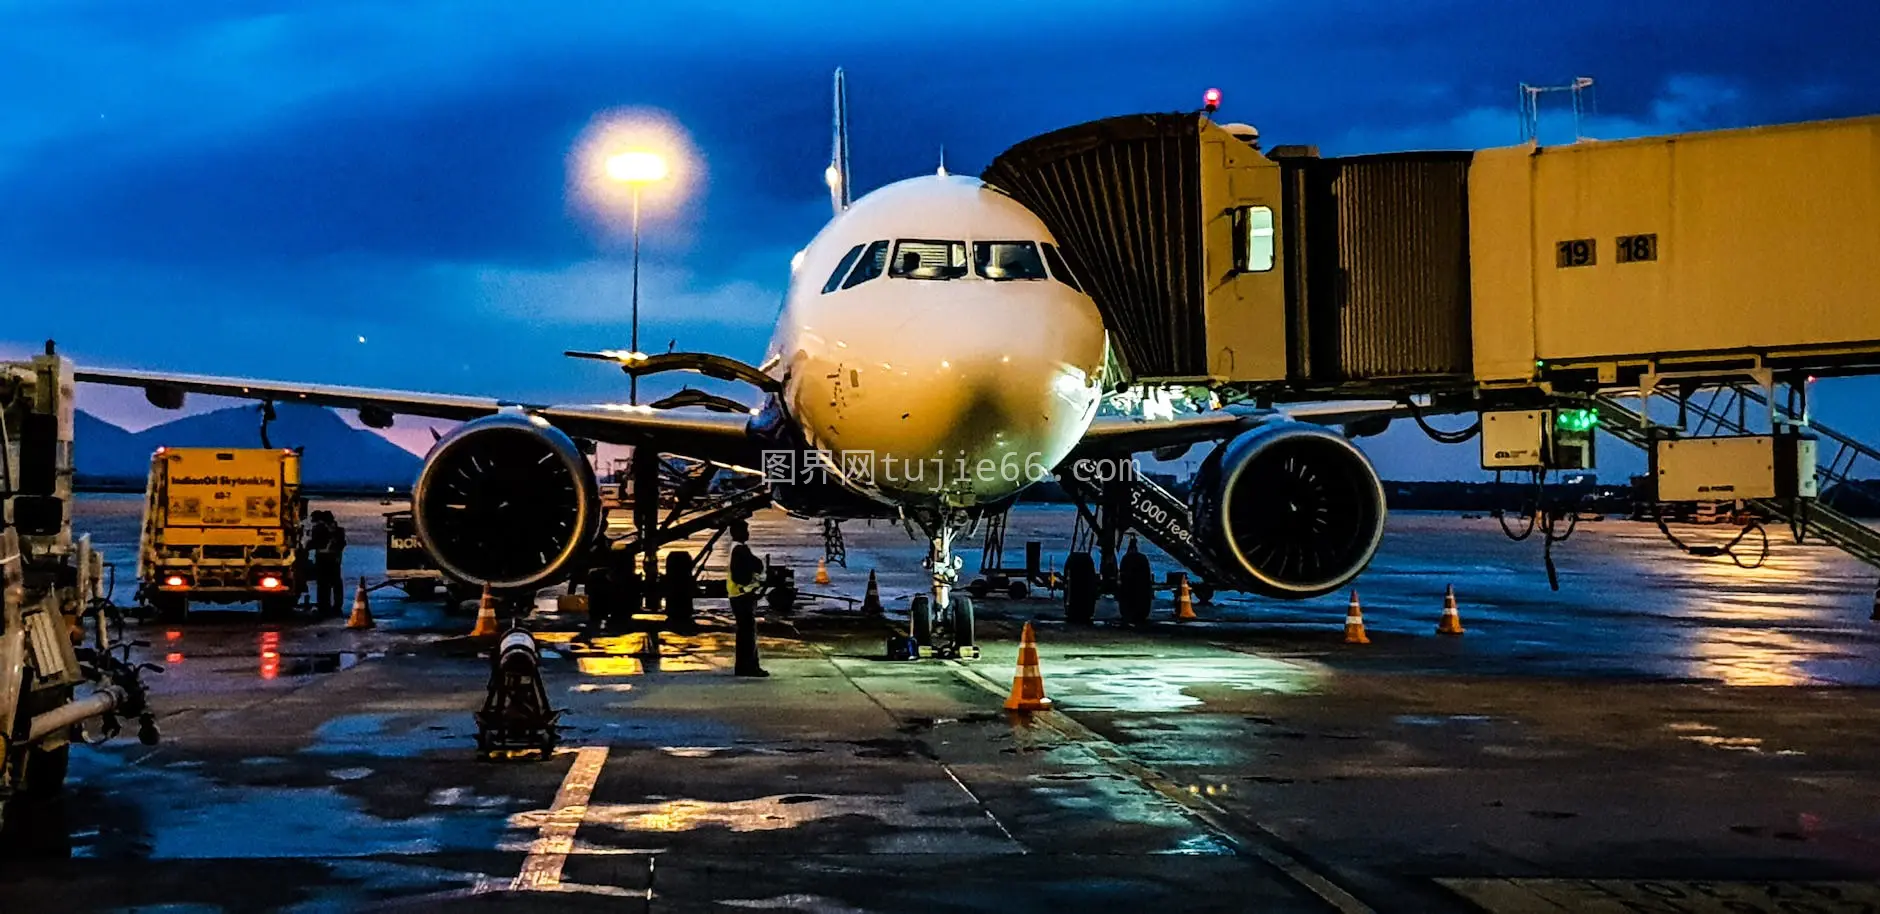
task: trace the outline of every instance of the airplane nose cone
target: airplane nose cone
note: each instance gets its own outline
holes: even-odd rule
[[[901,461],[910,471],[882,485],[908,491],[938,487],[969,502],[998,499],[1045,478],[1076,442],[1094,411],[1096,390],[1081,371],[1057,359],[1001,354],[943,366],[926,379],[915,382],[911,371],[899,400],[905,408],[887,423],[880,453]],[[917,470],[915,464],[925,464],[921,478],[904,478]]]

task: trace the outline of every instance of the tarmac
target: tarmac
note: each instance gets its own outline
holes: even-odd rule
[[[37,832],[0,850],[0,910],[331,911],[390,909],[681,911],[1871,911],[1880,908],[1880,624],[1871,622],[1874,572],[1835,551],[1772,531],[1768,562],[1759,570],[1677,554],[1649,524],[1589,522],[1554,549],[1562,588],[1549,589],[1538,541],[1508,542],[1492,520],[1394,514],[1377,562],[1356,582],[1372,644],[1344,645],[1345,592],[1297,604],[1224,596],[1177,625],[1165,594],[1149,629],[1122,629],[1106,604],[1093,628],[1067,627],[1053,598],[979,600],[981,660],[888,662],[882,646],[922,583],[921,546],[892,525],[847,524],[847,560],[826,588],[809,584],[821,546],[818,526],[766,512],[752,522],[757,550],[796,568],[805,605],[762,623],[765,681],[731,677],[730,622],[722,600],[700,601],[705,625],[695,636],[572,638],[583,620],[545,607],[530,620],[548,650],[543,677],[566,725],[560,751],[545,760],[477,761],[473,735],[489,669],[462,613],[374,591],[375,630],[348,631],[338,619],[263,626],[250,610],[204,612],[179,625],[138,624],[165,741],[153,749],[122,739],[74,751],[68,799]],[[129,565],[137,532],[136,497],[81,499],[77,519],[113,560]],[[1034,621],[1052,712],[1003,712],[1023,622]],[[378,578],[384,558],[374,502],[330,504],[351,530],[347,573]],[[1073,517],[1065,508],[1022,506],[1007,531],[1009,564],[1030,537],[1062,552]],[[871,620],[853,606],[875,568],[890,615]],[[1445,586],[1456,587],[1465,636],[1436,635]],[[1690,540],[1724,539],[1735,530],[1683,528]]]

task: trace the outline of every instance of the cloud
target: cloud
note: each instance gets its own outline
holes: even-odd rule
[[[552,269],[515,268],[493,265],[441,265],[434,268],[448,285],[463,289],[462,298],[482,313],[543,324],[590,324],[628,321],[631,312],[632,272],[630,264],[619,260],[587,260]],[[788,252],[778,256],[777,283],[766,285],[740,279],[716,284],[690,271],[665,267],[643,268],[640,280],[641,322],[678,322],[704,327],[722,326],[771,328],[780,309],[782,278],[787,275]]]

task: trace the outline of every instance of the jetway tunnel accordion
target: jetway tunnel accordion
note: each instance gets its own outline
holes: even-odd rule
[[[1471,374],[1468,152],[1423,152],[1321,159],[1311,147],[1278,147],[1266,155],[1195,114],[1144,114],[1110,118],[1056,131],[1019,143],[996,158],[981,177],[1034,211],[1052,232],[1105,319],[1121,361],[1134,379],[1285,383],[1302,389],[1393,379],[1468,378]],[[1273,263],[1255,268],[1243,262],[1245,244],[1236,211],[1249,205],[1272,212]]]

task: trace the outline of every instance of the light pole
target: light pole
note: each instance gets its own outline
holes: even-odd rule
[[[611,179],[628,185],[631,191],[633,241],[631,295],[631,329],[630,350],[637,355],[641,351],[638,343],[639,321],[639,290],[641,193],[646,185],[666,178],[670,174],[665,160],[655,152],[631,150],[610,156],[606,163],[607,174]],[[630,405],[637,405],[637,374],[630,374]]]

